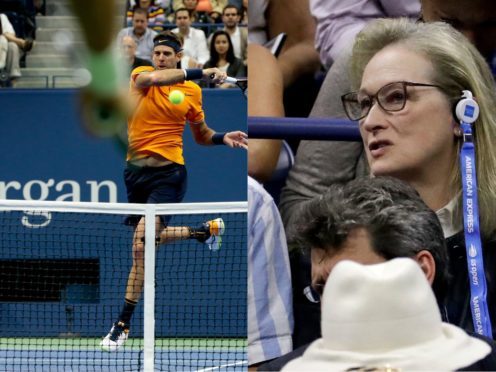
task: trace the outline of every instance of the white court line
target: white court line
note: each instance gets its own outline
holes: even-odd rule
[[[202,372],[211,371],[223,368],[234,366],[247,364],[247,361],[238,361],[240,362],[231,363],[213,367],[197,370],[194,372]]]

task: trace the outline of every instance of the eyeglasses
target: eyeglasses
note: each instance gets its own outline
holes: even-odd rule
[[[355,121],[360,120],[366,117],[374,103],[374,99],[384,111],[391,112],[401,111],[405,106],[408,97],[406,87],[410,86],[431,87],[442,88],[437,85],[401,81],[387,84],[379,89],[376,94],[372,96],[362,92],[351,92],[344,95],[341,98],[344,109],[349,119]]]

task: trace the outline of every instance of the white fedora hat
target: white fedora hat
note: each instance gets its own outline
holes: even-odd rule
[[[350,261],[342,261],[333,268],[325,287],[322,302],[322,337],[311,344],[302,357],[293,360],[284,367],[283,371],[344,371],[348,369],[367,368],[375,368],[379,370],[424,370],[451,371],[468,366],[489,354],[491,349],[487,343],[466,334],[461,328],[442,322],[436,299],[424,274],[416,262],[409,258],[399,258],[375,265],[363,265]]]

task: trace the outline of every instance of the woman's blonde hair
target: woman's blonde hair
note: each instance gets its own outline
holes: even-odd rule
[[[392,45],[400,45],[420,53],[432,63],[434,70],[431,83],[439,85],[454,107],[464,90],[471,90],[480,108],[480,116],[474,124],[474,140],[476,151],[476,162],[479,196],[479,205],[481,229],[485,237],[494,238],[496,234],[496,100],[496,88],[492,74],[486,62],[474,46],[460,33],[447,24],[442,22],[428,23],[416,23],[406,19],[379,19],[367,25],[357,36],[352,53],[350,74],[353,88],[358,89],[366,66],[373,56],[385,47]],[[461,190],[461,175],[458,159],[452,169],[450,181],[455,190]],[[460,207],[455,218],[461,219]],[[457,138],[459,153],[462,141]]]

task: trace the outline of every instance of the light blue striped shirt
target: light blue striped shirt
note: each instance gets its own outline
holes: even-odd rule
[[[288,252],[285,233],[277,207],[272,198],[258,182],[248,176],[248,199],[249,203],[248,220],[248,361],[249,365],[272,359],[290,352],[292,348],[293,315],[291,277]]]

